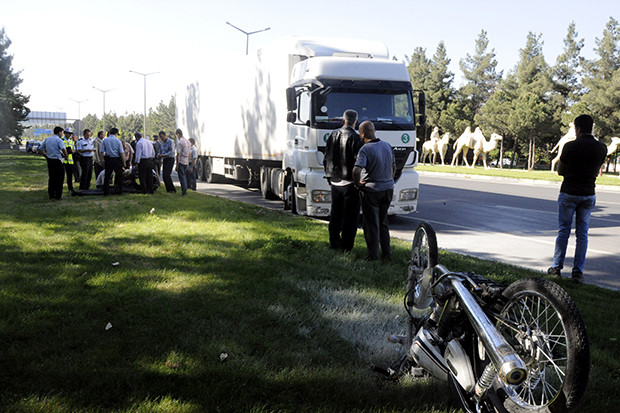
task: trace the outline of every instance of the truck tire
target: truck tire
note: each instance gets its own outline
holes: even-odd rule
[[[205,170],[204,171],[205,165],[205,158],[203,157],[199,157],[196,161],[196,167],[198,179],[201,181],[206,181]]]
[[[206,157],[204,159],[203,165],[204,164],[203,170],[204,176],[204,180],[208,183],[215,183],[222,182],[223,178],[219,175],[213,173],[212,170],[212,161],[210,158]]]
[[[259,188],[260,186],[260,169],[258,170],[255,168],[248,167],[249,171],[248,188]]]
[[[271,172],[272,168],[261,166],[260,171],[260,187],[263,198],[269,200],[274,200],[278,198],[273,191],[271,185]]]
[[[293,175],[291,172],[288,172],[285,177],[284,186],[283,201],[285,210],[291,210],[292,214],[297,214],[296,203],[296,197],[294,193],[294,187],[295,185]]]

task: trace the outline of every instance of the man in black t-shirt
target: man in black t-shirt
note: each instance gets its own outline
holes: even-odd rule
[[[360,208],[360,199],[358,190],[354,185],[352,173],[358,152],[362,145],[360,137],[355,131],[358,115],[356,111],[348,109],[343,113],[343,126],[331,133],[327,140],[324,161],[325,176],[331,188],[331,204],[330,217],[328,229],[331,248],[347,252],[353,250]]]
[[[552,266],[548,270],[548,274],[559,277],[563,266],[573,218],[576,217],[575,229],[576,237],[576,244],[572,275],[572,280],[579,283],[583,282],[583,272],[588,242],[589,219],[596,202],[595,189],[595,181],[607,154],[607,147],[592,136],[593,118],[588,115],[579,115],[574,122],[577,138],[564,146],[560,159],[558,173],[564,177],[558,200],[559,209],[558,218],[559,231],[556,240]]]

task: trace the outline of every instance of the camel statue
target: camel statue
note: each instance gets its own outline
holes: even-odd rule
[[[429,140],[423,143],[422,150],[422,164],[425,164],[425,160],[432,154],[432,161],[429,158],[429,160],[434,166],[436,158],[436,155],[438,151],[439,133],[438,127],[435,127],[432,132]]]
[[[502,140],[504,138],[502,136],[495,133],[491,134],[489,141],[485,139],[481,131],[477,128],[475,134],[476,135],[478,131],[479,133],[477,137],[476,144],[474,151],[474,159],[472,165],[475,165],[479,155],[481,156],[483,163],[485,169],[488,169],[487,162],[487,154],[495,149],[497,146],[498,141]]]
[[[607,150],[607,155],[610,155],[616,151],[620,145],[620,138],[618,137],[613,137],[612,136],[610,145],[608,145]]]
[[[552,160],[551,165],[551,171],[554,171],[556,163],[560,160],[562,150],[565,144],[570,141],[576,139],[576,134],[574,124],[571,122],[569,125],[569,129],[567,133],[562,137],[550,152],[551,154],[557,150],[557,156]]]
[[[456,140],[453,146],[455,150],[451,164],[451,166],[455,166],[458,162],[458,155],[463,151],[463,160],[467,167],[469,167],[469,165],[466,157],[470,149],[474,149],[475,143],[474,135],[471,131],[471,128],[468,126],[461,136]]]
[[[446,153],[449,145],[449,143],[451,136],[449,132],[446,132],[443,137],[439,140],[437,144],[438,152],[441,158],[441,163],[443,167],[445,164],[444,162]]]

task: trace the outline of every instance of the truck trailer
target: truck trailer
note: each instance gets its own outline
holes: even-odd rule
[[[197,163],[198,176],[202,181],[212,182],[226,178],[240,181],[249,186],[260,186],[263,197],[282,200],[284,208],[303,215],[329,216],[332,193],[324,176],[323,159],[327,138],[332,130],[342,127],[342,115],[346,109],[355,109],[359,115],[359,123],[369,120],[375,124],[377,137],[392,144],[397,166],[393,199],[389,214],[404,214],[416,211],[419,183],[417,171],[416,127],[424,124],[424,93],[413,90],[405,64],[391,60],[386,46],[381,42],[339,38],[311,38],[289,37],[280,40],[258,51],[256,57],[230,58],[216,63],[176,94],[177,125],[196,139],[199,156]]]

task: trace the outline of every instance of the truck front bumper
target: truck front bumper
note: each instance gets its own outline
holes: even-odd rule
[[[297,190],[299,195],[304,196],[306,204],[305,210],[307,215],[318,217],[327,217],[330,215],[331,201],[331,190],[325,178],[322,170],[319,171],[305,170],[298,172],[296,179],[297,182],[305,184],[305,188]],[[395,183],[393,199],[388,210],[388,215],[402,215],[411,213],[417,211],[419,188],[419,175],[414,169],[405,169],[402,173],[397,183]]]

